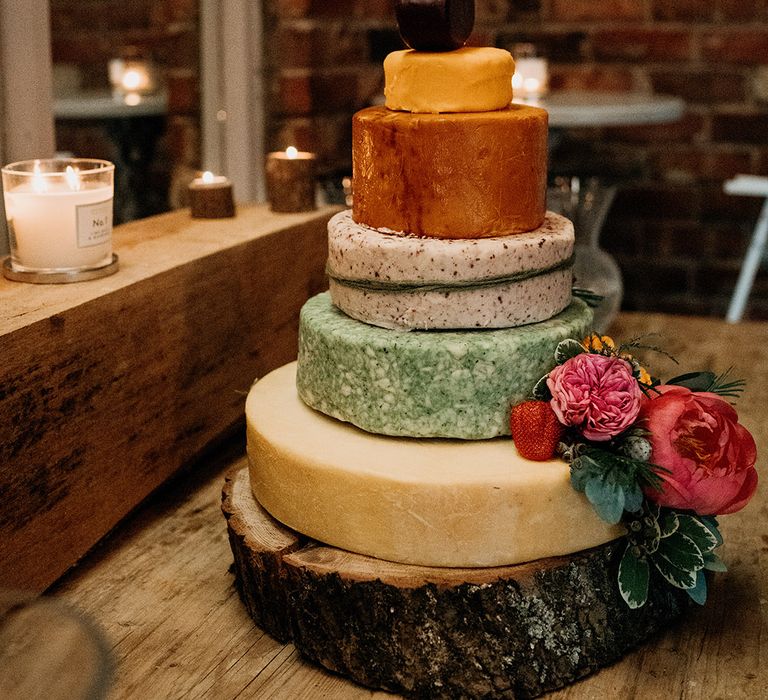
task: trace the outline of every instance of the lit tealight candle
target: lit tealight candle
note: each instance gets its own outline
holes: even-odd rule
[[[214,175],[211,171],[206,171],[199,177],[194,179],[189,186],[191,214],[195,218],[226,218],[235,216],[235,210],[232,183],[226,176]]]
[[[76,273],[99,269],[113,264],[112,247],[113,190],[114,165],[106,161],[79,159],[26,161],[10,164],[2,169],[4,197],[11,249],[10,270],[17,273],[32,273],[42,276],[68,272]],[[37,279],[29,281],[71,281],[57,279]]]
[[[548,64],[547,59],[536,55],[534,46],[527,44],[517,46],[515,53],[515,70],[512,81],[514,98],[523,101],[534,101],[546,95],[548,88]]]
[[[129,97],[135,99],[155,92],[157,88],[157,83],[154,66],[150,61],[136,58],[127,59],[117,58],[109,61],[109,77],[114,96],[118,98]]]
[[[286,213],[308,211],[315,209],[315,178],[314,171],[316,157],[314,153],[299,151],[295,146],[290,146],[284,151],[268,153],[266,167],[266,174],[268,197],[272,211]]]

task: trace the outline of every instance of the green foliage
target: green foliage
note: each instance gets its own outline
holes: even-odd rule
[[[544,375],[536,384],[532,392],[533,400],[550,401],[552,396],[547,384],[548,375]]]
[[[622,597],[631,609],[639,608],[646,602],[649,588],[650,568],[647,559],[637,554],[637,548],[628,543],[619,565],[618,578],[619,591]]]
[[[730,368],[720,375],[717,375],[709,371],[687,373],[670,379],[665,383],[686,387],[692,391],[701,392],[711,392],[723,397],[738,398],[742,392],[746,383],[742,380],[729,380],[728,376],[731,370]]]
[[[585,446],[571,463],[571,481],[576,490],[584,493],[602,519],[612,524],[618,523],[621,519],[623,511],[632,513],[640,510],[643,502],[643,486],[654,488],[658,486],[659,477],[654,471],[654,466],[642,461],[593,446]]]
[[[639,564],[631,559],[643,561],[671,585],[687,591],[695,602],[702,604],[706,601],[707,588],[704,570],[725,571],[725,566],[713,551],[722,540],[712,518],[674,511],[645,501],[639,513],[625,516],[624,523],[627,528],[628,546],[619,568],[618,581],[621,594],[628,606],[635,608],[643,605],[647,597],[648,587],[636,573]]]
[[[576,339],[565,339],[558,344],[555,351],[555,362],[559,365],[564,363],[568,360],[578,355],[586,352],[585,348]]]

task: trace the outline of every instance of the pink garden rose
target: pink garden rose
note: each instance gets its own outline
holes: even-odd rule
[[[626,430],[635,420],[640,409],[642,394],[628,362],[615,356],[607,356],[589,353],[581,353],[571,358],[551,371],[547,380],[547,385],[552,395],[551,406],[562,424],[578,428],[586,439],[596,441],[606,441]]]
[[[671,474],[661,473],[663,491],[647,490],[647,497],[661,505],[677,509],[691,510],[700,515],[715,515],[735,512],[743,508],[753,495],[757,485],[757,474],[755,469],[756,447],[753,437],[738,421],[737,413],[732,406],[716,394],[704,392],[693,392],[687,388],[673,385],[663,385],[656,388],[662,395],[644,399],[640,417],[651,434],[649,438],[653,449],[652,462],[669,470]]]

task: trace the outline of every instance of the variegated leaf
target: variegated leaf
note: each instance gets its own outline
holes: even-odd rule
[[[583,346],[576,339],[565,339],[558,344],[555,351],[555,361],[558,365],[563,363],[579,354],[586,352]]]
[[[643,606],[647,599],[650,572],[647,560],[638,558],[632,551],[632,546],[628,545],[619,564],[618,578],[619,592],[629,608],[636,609]]]
[[[701,553],[709,552],[716,548],[718,544],[717,538],[711,530],[697,518],[689,515],[681,514],[677,516],[679,523],[678,531],[690,538],[697,546]]]

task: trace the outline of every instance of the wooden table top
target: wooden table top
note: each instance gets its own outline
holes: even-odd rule
[[[244,462],[242,444],[236,440],[200,462],[196,469],[169,482],[50,591],[53,595],[84,610],[106,632],[117,667],[109,698],[269,698],[273,700],[357,699],[395,697],[387,693],[367,690],[303,661],[292,646],[280,644],[255,627],[238,598],[229,568],[233,560],[219,503],[224,471]],[[730,571],[716,576],[706,607],[692,611],[680,624],[609,668],[550,696],[554,698],[679,698],[691,699],[768,697],[768,498],[764,484],[745,511],[721,519],[726,545],[719,551]],[[661,333],[654,341],[682,360],[679,369],[660,356],[643,358],[662,377],[697,369],[723,370],[733,365],[733,376],[748,379],[748,388],[738,404],[740,416],[755,436],[765,466],[768,441],[768,324],[746,323],[730,326],[719,320],[655,315],[622,314],[611,329],[615,338],[625,341],[646,333]]]

